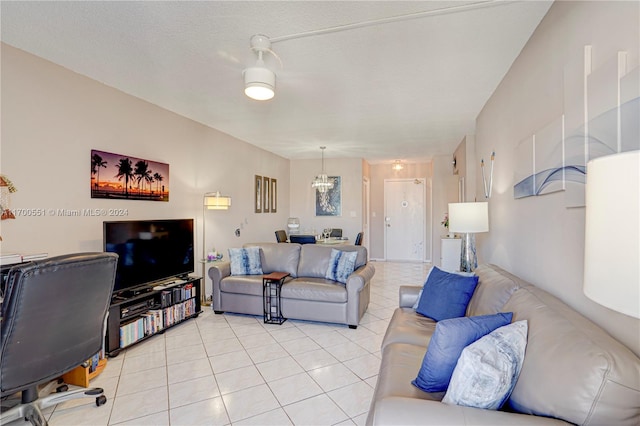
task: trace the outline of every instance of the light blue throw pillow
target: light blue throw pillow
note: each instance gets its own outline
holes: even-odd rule
[[[417,377],[412,383],[417,387],[426,392],[439,392],[447,390],[453,372],[459,357],[465,347],[498,328],[510,323],[514,314],[510,312],[481,316],[453,318],[438,322],[432,336],[420,370]]]
[[[349,276],[354,272],[357,255],[357,251],[344,251],[333,249],[332,248],[330,261],[325,276],[325,278],[345,284]]]
[[[231,271],[231,275],[259,275],[263,274],[261,264],[260,251],[260,247],[250,247],[246,248],[229,248],[229,254]]]
[[[463,351],[454,370],[449,387],[442,401],[443,403],[495,410],[501,408],[512,392],[522,368],[527,340],[528,325],[526,319],[499,328],[466,347]]]
[[[425,284],[416,309],[416,312],[422,315],[433,319],[436,321],[464,316],[466,312],[467,306],[475,290],[478,280],[477,276],[466,277],[450,273],[443,271],[434,266]]]

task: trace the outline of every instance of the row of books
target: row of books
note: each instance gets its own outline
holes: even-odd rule
[[[192,282],[183,286],[178,287],[174,287],[170,289],[164,290],[161,293],[161,307],[167,307],[179,302],[189,299],[196,296],[196,292],[194,288]]]
[[[159,309],[152,309],[141,315],[135,320],[127,323],[120,326],[120,347],[123,348],[136,342],[147,336],[154,334],[163,329],[179,322],[195,314],[196,312],[196,301],[194,297],[181,303],[178,303],[171,306]]]

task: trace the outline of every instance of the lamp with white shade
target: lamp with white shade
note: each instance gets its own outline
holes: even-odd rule
[[[204,194],[203,201],[203,225],[202,230],[203,234],[202,241],[202,257],[201,261],[203,264],[203,276],[201,292],[201,304],[208,304],[206,290],[206,279],[207,275],[206,270],[208,260],[209,262],[206,245],[206,210],[228,210],[231,205],[231,197],[227,196],[221,195],[219,191],[214,192],[209,192]]]
[[[449,228],[450,232],[455,232],[464,234],[462,240],[462,246],[460,264],[460,271],[467,272],[472,272],[477,266],[477,257],[475,243],[475,233],[484,232],[488,232],[489,228],[488,223],[488,202],[469,202],[465,203],[448,203],[449,215]]]
[[[583,287],[585,295],[597,303],[616,311],[640,319],[640,151],[631,151],[597,158],[589,162],[587,166],[585,236],[584,283]]]

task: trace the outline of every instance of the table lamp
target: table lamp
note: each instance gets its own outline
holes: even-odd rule
[[[631,151],[597,158],[587,164],[585,227],[584,292],[587,297],[604,306],[616,311],[640,319],[640,151]]]
[[[460,264],[460,271],[467,272],[472,272],[477,266],[477,257],[475,243],[475,233],[484,232],[488,232],[489,228],[488,223],[488,202],[469,202],[465,203],[448,203],[449,225],[449,231],[463,234]]]

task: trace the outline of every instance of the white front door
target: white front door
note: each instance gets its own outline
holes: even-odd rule
[[[426,220],[425,207],[426,190],[425,185],[425,179],[390,179],[384,181],[385,215],[384,221],[385,233],[385,258],[389,261],[425,261],[425,224]]]

